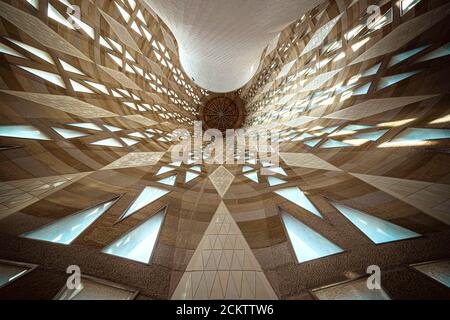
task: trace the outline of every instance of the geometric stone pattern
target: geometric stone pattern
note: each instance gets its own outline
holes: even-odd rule
[[[172,299],[278,299],[275,293],[237,225],[225,205],[221,202],[191,259],[177,287],[172,295]]]
[[[330,118],[350,120],[357,120],[377,114],[390,110],[391,110],[431,98],[438,96],[436,95],[426,95],[424,96],[418,96],[396,97],[391,98],[375,99],[369,100],[353,106],[346,108],[324,116],[324,118]]]
[[[131,152],[118,159],[104,167],[100,170],[116,169],[145,166],[154,165],[158,162],[164,154],[164,152]]]
[[[402,24],[362,54],[351,63],[353,64],[367,60],[399,49],[406,44],[446,17],[446,16],[450,14],[450,4],[447,4]]]
[[[234,175],[222,166],[219,166],[213,173],[209,175],[209,179],[210,179],[213,185],[221,197],[223,197],[226,192],[234,179]]]
[[[365,182],[417,208],[427,214],[449,225],[450,225],[450,185],[434,183],[422,181],[403,179],[388,177],[359,174],[352,173],[352,175]]]
[[[87,61],[92,61],[70,43],[54,31],[39,19],[2,1],[0,3],[0,17],[4,18],[31,37],[47,47],[54,49]]]
[[[131,48],[138,52],[140,52],[140,50],[130,34],[129,34],[127,30],[123,25],[119,23],[105,12],[99,9],[100,12],[106,21],[107,21],[111,28],[121,41]]]
[[[119,71],[102,66],[98,67],[105,72],[120,84],[129,89],[142,91],[142,89],[132,80],[123,73]]]
[[[342,14],[340,14],[318,29],[311,38],[307,45],[305,47],[302,52],[302,55],[307,53],[321,45],[324,40],[331,31],[336,24],[340,18]]]
[[[311,153],[280,153],[280,156],[285,163],[290,166],[301,167],[316,169],[320,169],[334,171],[340,171],[342,170],[336,167],[324,160]]]
[[[55,176],[18,180],[3,182],[0,183],[0,220],[11,214],[21,210],[26,207],[75,182],[91,173],[92,172],[84,172],[75,174]]]
[[[78,116],[86,118],[115,117],[119,115],[109,111],[90,104],[81,100],[69,96],[35,93],[25,92],[5,90],[0,90],[2,92],[19,97],[26,100],[49,107]]]
[[[158,124],[158,122],[152,120],[144,116],[140,115],[126,115],[128,116],[123,116],[121,117],[126,118],[133,121],[145,126],[152,126],[156,124]]]
[[[315,77],[301,89],[300,88],[300,92],[305,92],[319,89],[325,83],[332,78],[342,70],[341,68],[339,69],[334,70],[324,73],[323,73]]]

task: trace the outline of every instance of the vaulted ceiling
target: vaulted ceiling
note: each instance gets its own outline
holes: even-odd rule
[[[91,0],[1,0],[0,11],[0,298],[68,299],[100,297],[123,299],[330,299],[347,298],[392,299],[449,297],[450,185],[449,15],[450,5],[446,0],[414,0],[249,1],[238,8],[236,1],[200,1],[186,1],[193,6],[183,7],[179,1]],[[233,164],[210,163],[206,147],[183,163],[170,158],[177,141],[172,132],[178,128],[190,133],[208,102],[212,107],[204,112],[220,126],[237,118],[250,137],[261,136],[268,128],[278,135],[279,163],[271,163],[251,150],[232,149]],[[79,266],[85,286],[80,292],[66,289],[67,267]],[[382,269],[382,290],[372,291],[366,288],[367,267],[375,265]],[[244,112],[236,117],[217,100],[241,107]],[[377,5],[379,16],[367,11],[370,5]],[[215,91],[234,91],[223,95]]]

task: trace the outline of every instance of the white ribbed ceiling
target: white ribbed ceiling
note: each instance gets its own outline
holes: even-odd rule
[[[253,76],[257,70],[263,50],[278,33],[289,24],[297,19],[304,13],[318,4],[323,0],[145,0],[167,25],[172,31],[178,42],[180,59],[184,71],[202,88],[215,92],[228,92],[236,90],[246,84]]]

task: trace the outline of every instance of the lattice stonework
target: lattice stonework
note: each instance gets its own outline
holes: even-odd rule
[[[171,299],[260,299],[264,300],[271,299],[278,299],[238,227],[225,205],[221,202],[187,267]]]
[[[0,299],[229,299],[448,299],[450,224],[450,2],[443,0],[247,0],[243,1],[167,0],[0,0]],[[68,265],[80,266],[83,288],[69,289],[63,280]],[[370,290],[366,284],[368,266],[380,266],[382,290]],[[245,134],[225,143],[223,152],[210,146],[230,128]],[[235,79],[245,79],[234,92],[211,92],[200,87],[237,88]],[[203,121],[203,129],[219,129],[214,136],[196,132],[195,121]]]

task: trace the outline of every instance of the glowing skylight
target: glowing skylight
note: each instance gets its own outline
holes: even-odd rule
[[[139,138],[146,138],[146,137],[143,133],[139,132],[132,132],[134,133],[129,133],[128,136]]]
[[[293,141],[298,141],[309,138],[313,137],[314,136],[308,133],[302,133],[301,135],[293,139]]]
[[[171,166],[177,167],[181,166],[182,162],[183,161],[174,161],[174,162],[167,164]]]
[[[30,270],[28,268],[21,266],[10,264],[4,263],[0,263],[0,287],[1,287],[17,279]]]
[[[119,138],[128,146],[133,146],[135,144],[139,143],[139,141],[132,139],[124,137]]]
[[[113,147],[123,147],[123,145],[117,139],[111,138],[106,138],[108,139],[103,139],[98,141],[92,142],[89,144],[95,145]]]
[[[348,281],[316,290],[313,290],[314,295],[321,300],[390,300],[389,296],[386,293],[382,288],[374,290],[369,289],[367,285],[367,278],[364,278],[355,280]]]
[[[86,75],[83,72],[76,68],[64,61],[60,59],[59,60],[64,70],[70,72],[81,75]]]
[[[275,173],[282,175],[287,176],[287,174],[284,170],[283,168],[279,167],[271,167],[267,168],[267,169]]]
[[[429,140],[446,139],[450,138],[450,129],[446,129],[424,128],[407,128],[398,135],[391,141],[394,142],[417,141]]]
[[[32,54],[51,64],[54,64],[54,62],[50,55],[46,52],[42,50],[36,48],[21,42],[10,38],[7,38],[9,41],[13,43]]]
[[[359,87],[352,91],[352,94],[353,96],[367,94],[370,87],[372,83],[370,82],[364,85]]]
[[[108,90],[107,90],[106,86],[105,86],[101,84],[90,81],[85,80],[84,82],[93,87],[101,92],[105,94],[109,94]]]
[[[287,181],[271,176],[268,176],[267,178],[269,186],[275,186],[286,183]]]
[[[95,30],[90,26],[84,22],[74,15],[70,15],[71,19],[92,39],[94,40],[95,38]]]
[[[27,2],[31,4],[35,9],[39,9],[39,0],[27,0]]]
[[[19,138],[27,139],[46,140],[51,140],[48,136],[39,130],[32,126],[26,125],[0,125],[0,136],[6,137]]]
[[[365,133],[361,133],[353,136],[354,138],[359,139],[363,139],[371,141],[375,141],[377,140],[385,134],[389,130],[380,130],[378,131],[369,132]]]
[[[387,87],[406,79],[413,76],[418,73],[422,71],[423,70],[417,70],[415,71],[407,72],[391,76],[383,77],[379,80],[379,81],[377,89],[380,90]]]
[[[427,46],[423,46],[418,48],[407,51],[393,56],[390,61],[388,65],[388,67],[391,67],[395,65],[404,61],[429,47],[428,44]]]
[[[77,138],[82,137],[90,135],[89,134],[69,129],[52,127],[54,128],[51,128],[64,138],[67,139]]]
[[[66,87],[63,80],[59,75],[52,73],[32,68],[22,66],[18,66],[18,67],[31,73],[41,78],[58,86],[63,88],[67,88]]]
[[[165,178],[162,179],[157,181],[159,183],[168,185],[173,186],[175,185],[176,179],[176,175],[175,175],[173,176],[172,176]]]
[[[34,231],[28,232],[22,235],[23,237],[31,239],[53,242],[67,245],[73,241],[97,219],[113,205],[118,198],[112,200],[68,216],[40,228]]]
[[[351,144],[347,143],[332,139],[328,139],[327,141],[320,146],[320,148],[334,148],[345,147],[352,146]]]
[[[339,211],[362,232],[375,243],[378,244],[401,240],[418,237],[421,235],[419,234],[407,229],[363,212],[337,203],[333,203],[334,207]]]
[[[122,130],[124,129],[115,126],[104,124],[102,125],[107,129],[112,132],[117,132]]]
[[[82,277],[80,286],[81,288],[70,289],[65,285],[63,291],[54,299],[59,300],[131,300],[135,298],[137,292],[122,288],[118,286],[114,285],[109,285],[102,282],[98,282],[90,278],[86,278]]]
[[[309,147],[313,147],[317,145],[321,140],[322,139],[312,139],[314,140],[309,140],[304,142],[304,144],[308,145]]]
[[[175,168],[166,166],[162,166],[159,170],[155,175],[159,175],[175,170]]]
[[[438,261],[413,265],[412,267],[422,273],[450,288],[450,260],[445,260],[443,261]]]
[[[54,8],[49,2],[48,5],[48,17],[65,26],[73,30],[75,30],[75,27],[68,21],[58,12],[56,8]]]
[[[2,43],[0,43],[0,53],[3,53],[17,57],[25,59],[28,59],[25,56],[13,49],[6,45]]]
[[[95,93],[92,90],[81,84],[71,79],[70,80],[70,84],[71,84],[73,89],[75,92],[88,93]]]
[[[417,62],[421,62],[430,60],[435,59],[449,55],[450,55],[450,42],[443,46],[425,55],[419,59],[418,58]]]
[[[245,174],[243,175],[245,176],[251,180],[257,183],[259,183],[257,172],[255,172],[257,171]]]
[[[102,250],[102,252],[113,255],[141,262],[146,264],[150,262],[150,259],[157,240],[158,234],[164,218],[164,211],[161,211],[153,216],[133,230],[121,237]]]
[[[124,9],[123,9],[116,1],[115,4],[124,20],[128,23],[130,19],[130,14]]]
[[[71,126],[72,126],[81,128],[93,130],[98,131],[103,131],[103,129],[97,125],[93,123],[71,123],[66,125]]]
[[[199,174],[190,172],[186,172],[185,183],[187,183],[191,181],[199,176]]]
[[[300,263],[308,261],[343,252],[342,249],[327,239],[286,212],[281,212],[281,217],[287,232],[298,261]]]
[[[422,0],[401,0],[400,6],[400,10],[402,16],[403,15],[410,10]]]
[[[323,218],[321,214],[313,204],[298,187],[291,187],[289,188],[281,189],[274,191],[277,194],[306,210],[321,218]]]
[[[121,220],[126,218],[153,202],[170,192],[170,191],[156,187],[148,186],[143,189],[143,190],[133,202],[129,208],[122,214]]]
[[[381,65],[381,63],[379,63],[375,65],[362,73],[361,72],[361,77],[365,77],[375,75],[378,71]]]

